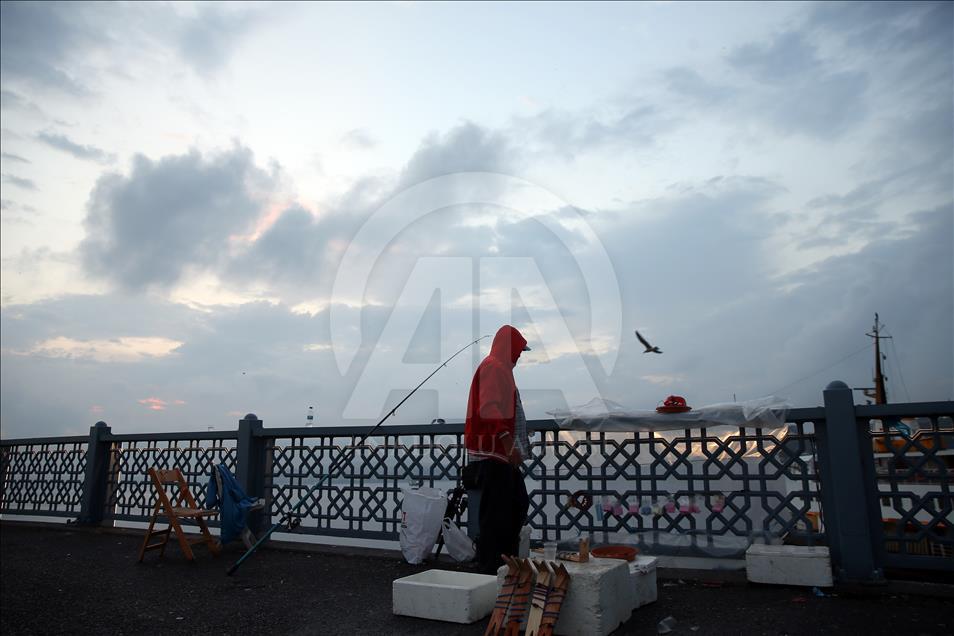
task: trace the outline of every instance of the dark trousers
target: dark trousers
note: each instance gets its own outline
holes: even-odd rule
[[[481,492],[479,515],[479,535],[477,539],[477,558],[481,570],[487,573],[494,573],[503,563],[501,554],[516,556],[519,549],[519,533],[526,521],[529,508],[529,500],[522,472],[512,465],[488,459],[473,464],[477,485]]]

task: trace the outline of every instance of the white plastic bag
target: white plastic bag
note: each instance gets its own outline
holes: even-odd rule
[[[468,562],[474,559],[476,552],[474,544],[468,535],[463,531],[449,518],[444,517],[442,529],[445,544],[449,555],[458,562]]]
[[[402,520],[399,537],[402,552],[408,563],[419,564],[430,554],[440,532],[447,501],[441,489],[424,487],[419,489],[403,489]]]

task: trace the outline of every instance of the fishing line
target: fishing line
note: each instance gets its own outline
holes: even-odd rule
[[[911,400],[910,395],[903,376],[901,360],[895,344],[895,339],[891,333],[882,325],[882,329],[887,332],[890,338],[890,344],[896,364],[892,365],[893,368],[896,368],[906,397],[909,403]]]
[[[350,450],[341,450],[338,458],[332,465],[327,473],[299,499],[298,503],[283,516],[280,521],[272,525],[267,532],[232,565],[227,572],[230,577],[268,538],[272,533],[288,524],[292,518],[310,497],[330,479],[334,477],[337,470],[344,466],[346,462],[351,460],[357,449],[389,418],[419,389],[432,377],[458,355],[483,339],[491,337],[489,335],[484,335],[464,346],[443,362],[425,378],[382,418],[355,444],[349,446]]]

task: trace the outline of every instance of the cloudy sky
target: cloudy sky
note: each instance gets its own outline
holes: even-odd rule
[[[247,411],[273,426],[299,425],[314,404],[321,424],[373,422],[448,355],[507,321],[524,331],[533,347],[515,371],[530,416],[601,397],[647,409],[672,392],[698,405],[777,393],[802,406],[817,405],[829,380],[870,386],[874,359],[868,332],[877,310],[893,338],[885,346],[890,401],[954,400],[954,15],[951,3],[749,4],[682,3],[598,4],[28,4],[2,2],[0,66],[2,95],[2,361],[0,411],[3,437],[83,432],[100,419],[117,431],[229,429]],[[487,340],[454,360],[396,414],[396,422],[463,419],[468,383]],[[634,327],[663,349],[662,356],[643,354]]]

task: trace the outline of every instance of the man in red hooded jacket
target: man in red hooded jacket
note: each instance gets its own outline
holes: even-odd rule
[[[465,443],[468,453],[468,471],[470,478],[481,491],[479,515],[479,535],[477,541],[477,558],[482,571],[493,574],[502,563],[501,554],[516,555],[519,548],[519,533],[527,518],[529,500],[520,467],[528,448],[525,417],[513,376],[513,369],[522,352],[528,350],[526,339],[513,326],[505,325],[496,332],[489,354],[477,368],[469,392],[465,429]]]

